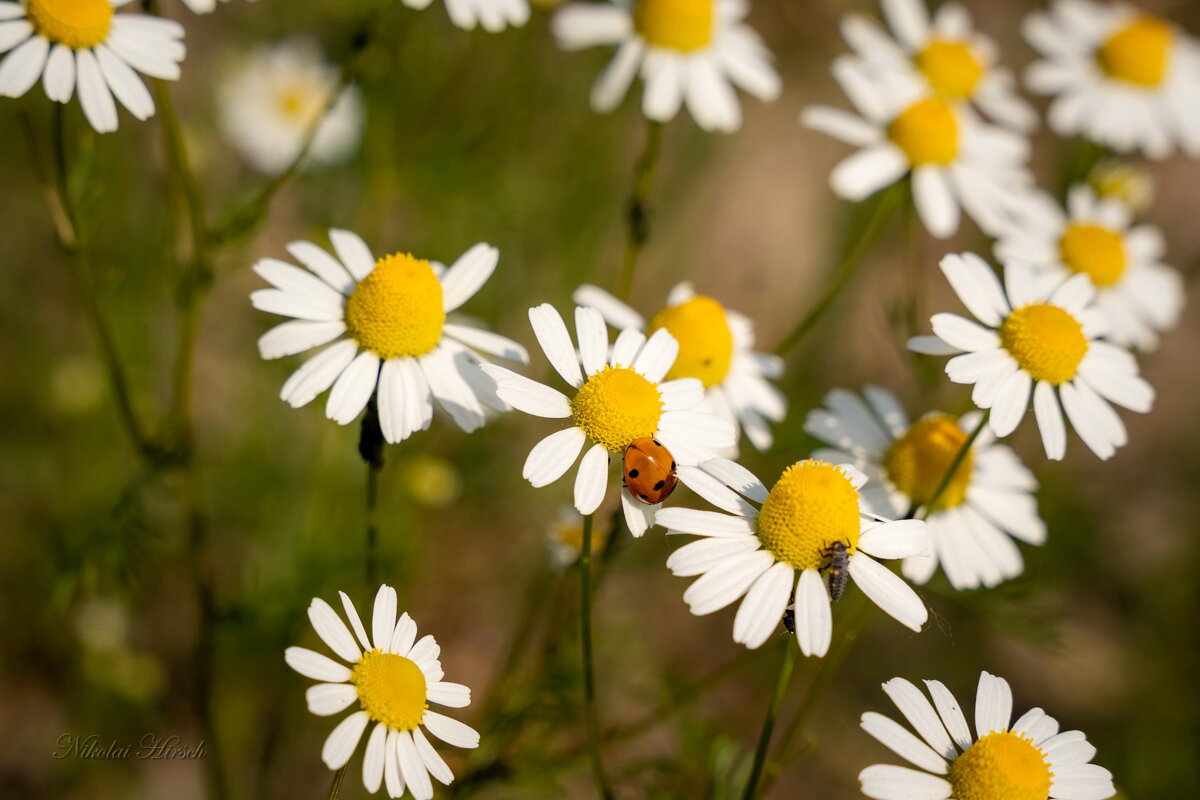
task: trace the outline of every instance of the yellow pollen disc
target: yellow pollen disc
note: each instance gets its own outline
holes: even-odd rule
[[[114,11],[110,0],[26,0],[26,10],[28,19],[38,33],[53,42],[62,44],[73,49],[84,49],[93,47],[105,41],[109,31]]]
[[[364,654],[353,667],[350,682],[356,687],[361,705],[371,719],[383,723],[392,729],[406,731],[416,729],[422,720],[427,706],[427,683],[424,675],[414,661],[400,655],[375,649]]]
[[[888,133],[890,140],[905,153],[912,165],[917,166],[929,164],[948,164],[954,161],[958,153],[958,122],[950,105],[943,100],[930,98],[918,102],[909,107],[890,123]]]
[[[719,302],[709,297],[696,296],[682,303],[661,309],[650,320],[648,334],[663,328],[667,329],[679,343],[678,355],[666,378],[671,379],[690,377],[698,378],[706,388],[721,384],[728,373],[733,353],[733,336],[727,321],[724,308]]]
[[[1046,800],[1049,794],[1053,775],[1040,750],[1028,739],[1011,732],[993,732],[982,737],[950,764],[949,775],[953,799],[958,800]]]
[[[934,39],[914,58],[917,68],[926,77],[937,96],[947,100],[963,100],[971,97],[984,72],[984,67],[965,42]]]
[[[1127,259],[1123,239],[1120,234],[1101,226],[1089,224],[1071,224],[1060,240],[1059,246],[1061,257],[1068,268],[1074,272],[1086,274],[1097,287],[1109,287],[1119,282],[1127,266]]]
[[[360,345],[384,359],[423,355],[433,350],[440,341],[445,318],[442,287],[429,262],[406,254],[396,254],[379,259],[371,273],[360,282],[346,302],[345,321],[349,333]]]
[[[685,52],[701,49],[709,45],[713,37],[715,0],[637,0],[634,11],[634,20],[637,31],[646,42],[653,46]]]
[[[1096,56],[1101,68],[1112,78],[1143,87],[1155,87],[1161,84],[1167,69],[1174,38],[1174,34],[1170,25],[1157,17],[1142,16],[1113,34],[1098,50]]]
[[[1002,346],[1011,354],[1021,367],[1036,380],[1045,380],[1057,386],[1072,379],[1088,350],[1088,342],[1080,322],[1062,308],[1046,304],[1030,304],[1015,310],[1005,321],[999,331]]]
[[[630,368],[614,366],[607,366],[587,380],[570,402],[573,421],[593,441],[604,446],[611,452],[623,452],[634,439],[653,436],[661,419],[663,405],[660,393],[656,385]]]
[[[279,92],[276,97],[277,108],[283,117],[295,121],[298,125],[306,127],[313,121],[320,111],[324,101],[318,92],[313,91],[312,87],[301,85],[290,85]]]
[[[860,535],[859,495],[843,471],[828,462],[808,459],[796,463],[786,469],[771,490],[761,509],[757,522],[757,534],[764,547],[779,560],[797,569],[820,569],[830,560],[823,552],[832,544],[839,541],[846,543],[850,552],[854,552]]]
[[[968,437],[952,416],[937,411],[925,416],[910,427],[903,436],[894,441],[883,458],[888,478],[915,503],[923,505],[931,500],[951,464]],[[968,452],[941,494],[933,510],[941,510],[959,505],[964,501],[972,473],[974,449]]]

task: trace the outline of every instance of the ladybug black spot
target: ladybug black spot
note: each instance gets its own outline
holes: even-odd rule
[[[672,472],[676,471],[677,466],[675,461],[670,462],[672,463],[670,468]]]
[[[639,497],[643,500],[647,500],[649,499],[647,495],[643,494],[639,495]]]
[[[656,439],[652,439],[653,443],[657,446],[662,446],[660,442]]]
[[[665,481],[660,480],[653,487],[655,491],[660,491],[665,485]]]
[[[628,477],[635,479],[639,476],[639,470],[635,469],[629,470]]]

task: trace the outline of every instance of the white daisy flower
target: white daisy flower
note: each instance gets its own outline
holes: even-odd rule
[[[997,47],[991,39],[972,29],[970,16],[963,6],[953,1],[940,5],[931,19],[924,0],[882,0],[882,7],[891,37],[872,19],[859,13],[848,14],[842,21],[843,36],[859,58],[873,67],[883,71],[915,70],[925,81],[929,92],[946,101],[964,101],[972,103],[996,123],[1021,131],[1030,131],[1037,125],[1037,115],[1033,108],[1017,94],[1013,73],[997,64]]]
[[[825,395],[825,407],[808,413],[804,430],[835,448],[815,451],[813,457],[837,463],[852,463],[870,479],[861,493],[866,510],[885,518],[897,518],[918,507],[924,508],[933,555],[906,558],[901,567],[905,577],[917,584],[926,584],[940,564],[951,584],[958,590],[994,586],[1023,573],[1022,555],[1010,536],[1037,546],[1045,542],[1046,528],[1037,511],[1035,477],[1008,447],[996,443],[990,432],[981,431],[939,496],[935,497],[955,458],[979,423],[980,411],[959,418],[940,412],[931,412],[912,423],[894,394],[870,385],[863,392],[866,401],[848,390],[836,389]]]
[[[251,293],[252,304],[259,310],[295,318],[271,329],[258,340],[262,358],[275,359],[334,342],[308,361],[284,383],[280,398],[293,407],[302,407],[332,386],[325,415],[342,426],[355,420],[376,391],[381,429],[386,440],[394,444],[431,425],[434,398],[464,431],[473,431],[485,422],[485,405],[500,411],[508,407],[495,396],[493,382],[479,371],[476,351],[525,363],[528,355],[518,343],[465,322],[446,318],[474,295],[493,273],[499,258],[498,250],[482,242],[469,249],[450,268],[403,253],[376,258],[361,238],[347,230],[331,229],[330,237],[336,256],[308,241],[295,241],[286,248],[308,271],[274,258],[262,258],[253,269],[274,287]]]
[[[551,562],[558,569],[569,567],[577,562],[582,550],[583,529],[584,519],[573,506],[563,505],[559,510],[556,516],[546,529],[546,544]],[[592,532],[591,549],[593,556],[599,555],[605,548],[608,535],[607,528],[598,528]]]
[[[117,99],[136,119],[145,120],[155,113],[155,103],[137,73],[166,80],[178,80],[185,49],[181,24],[149,14],[115,13],[115,8],[129,4],[133,0],[0,0],[0,53],[8,53],[0,64],[0,95],[12,98],[22,97],[41,78],[48,99],[65,104],[76,93],[89,124],[101,134],[118,129]]]
[[[321,758],[332,771],[346,766],[369,724],[374,723],[366,744],[362,773],[364,787],[373,794],[384,784],[389,797],[400,798],[408,791],[417,800],[433,798],[432,778],[447,786],[455,779],[453,773],[425,736],[423,728],[446,744],[469,749],[479,747],[480,735],[467,725],[428,708],[430,703],[459,709],[471,704],[469,687],[444,681],[439,646],[431,634],[417,640],[417,626],[406,612],[397,617],[397,595],[393,588],[383,584],[375,597],[370,638],[349,596],[339,592],[350,629],[331,606],[320,598],[313,598],[307,613],[318,636],[348,667],[315,651],[293,646],[285,650],[285,663],[303,676],[320,682],[306,691],[308,710],[321,717],[338,714],[357,702],[359,708],[341,720],[325,740]]]
[[[600,45],[617,45],[617,53],[591,89],[591,106],[600,114],[616,109],[639,72],[646,85],[641,108],[647,118],[661,122],[671,121],[684,103],[701,129],[725,132],[736,130],[741,125],[741,112],[734,85],[764,101],[776,100],[782,90],[771,55],[755,31],[743,22],[750,9],[747,0],[637,0],[636,5],[616,0],[609,3],[569,3],[554,15],[553,30],[563,49],[574,50]]]
[[[581,286],[573,295],[576,304],[598,308],[608,323],[618,329],[633,328],[644,331],[668,330],[679,344],[679,354],[665,378],[697,378],[704,386],[709,410],[741,428],[754,446],[760,450],[768,449],[774,441],[767,422],[782,422],[786,414],[786,397],[768,380],[781,378],[784,363],[778,356],[754,351],[754,325],[746,316],[726,308],[713,298],[696,294],[691,283],[684,282],[675,286],[668,295],[665,305],[650,318],[649,323],[637,312],[607,292],[592,285]]]
[[[1090,187],[1078,184],[1069,191],[1066,213],[1051,197],[1043,196],[1037,203],[1038,213],[1029,215],[1024,224],[1010,228],[997,240],[996,253],[1001,262],[1018,261],[1032,265],[1037,275],[1058,283],[1075,274],[1085,274],[1096,287],[1096,303],[1108,319],[1107,338],[1123,346],[1152,351],[1158,344],[1158,333],[1176,325],[1186,299],[1182,275],[1162,262],[1166,240],[1158,228],[1149,224],[1133,225],[1133,210],[1117,198],[1099,199]]]
[[[864,712],[860,725],[869,734],[917,768],[879,764],[865,768],[859,775],[862,793],[877,800],[942,800],[949,798],[1024,800],[1105,800],[1116,793],[1109,770],[1089,762],[1097,753],[1082,731],[1060,731],[1058,722],[1039,708],[1032,708],[1012,723],[1013,697],[1007,681],[982,671],[979,681],[974,712],[975,736],[971,734],[967,719],[954,695],[939,680],[924,681],[933,703],[912,683],[900,677],[884,683],[882,687],[918,735],[888,717],[875,712]]]
[[[325,111],[331,93],[339,84],[339,69],[325,62],[316,43],[310,39],[295,39],[257,50],[242,61],[235,72],[227,76],[219,90],[219,118],[226,137],[254,169],[269,175],[279,174],[289,167],[299,155],[313,125]],[[363,129],[363,105],[356,87],[346,87],[335,104],[320,122],[307,158],[317,164],[333,164],[349,158],[357,148]]]
[[[488,32],[495,33],[503,31],[507,26],[520,27],[528,21],[530,14],[529,0],[445,0],[446,9],[453,24],[461,29],[472,30],[478,25]],[[421,10],[429,6],[432,0],[403,0],[404,4],[410,8]]]
[[[913,196],[917,212],[929,233],[938,238],[950,237],[958,228],[962,209],[986,232],[993,233],[1011,222],[1014,213],[1022,207],[1033,179],[1025,165],[1030,147],[1024,136],[982,121],[968,105],[934,96],[912,70],[880,72],[854,57],[843,56],[834,60],[833,74],[859,113],[822,106],[809,106],[801,115],[802,124],[862,149],[841,161],[830,174],[830,186],[839,197],[857,202],[911,173]]]
[[[562,317],[550,304],[543,304],[529,311],[534,334],[554,369],[575,391],[571,398],[550,387],[494,365],[483,365],[483,370],[497,382],[497,395],[516,409],[535,416],[570,420],[570,426],[545,438],[532,449],[524,465],[523,476],[535,487],[543,487],[561,478],[575,462],[587,442],[592,442],[581,460],[574,486],[574,505],[583,515],[594,513],[605,497],[613,455],[619,468],[627,447],[638,438],[653,438],[667,448],[675,459],[678,479],[702,495],[719,485],[695,465],[736,444],[737,429],[725,420],[700,410],[704,399],[703,385],[695,378],[664,379],[675,361],[679,346],[669,332],[662,328],[648,338],[632,327],[621,332],[610,350],[605,320],[596,308],[575,308],[578,354]],[[638,538],[650,527],[659,504],[645,505],[620,491],[625,518],[632,534]]]
[[[1085,444],[1103,460],[1127,442],[1126,428],[1109,403],[1142,413],[1150,410],[1155,391],[1139,376],[1136,360],[1122,347],[1099,339],[1108,329],[1106,317],[1094,302],[1095,290],[1087,275],[1076,275],[1052,287],[1036,279],[1031,267],[1017,260],[1006,264],[1004,287],[986,263],[974,253],[946,256],[939,265],[961,300],[981,325],[956,314],[940,313],[930,318],[935,335],[914,337],[908,344],[911,350],[932,355],[956,355],[947,363],[946,374],[954,383],[973,384],[972,399],[977,407],[990,410],[989,427],[998,438],[1011,434],[1024,417],[1032,395],[1034,412],[1048,459],[1062,460],[1067,441],[1062,411]]]
[[[700,576],[683,595],[693,614],[706,615],[725,607],[744,596],[734,621],[733,640],[753,649],[763,644],[778,626],[790,602],[794,603],[795,630],[802,653],[819,657],[827,654],[832,634],[831,597],[821,573],[828,570],[832,594],[839,595],[848,577],[881,609],[916,632],[927,622],[927,608],[910,586],[871,556],[889,560],[929,554],[929,536],[923,520],[884,521],[864,513],[858,492],[868,478],[852,466],[807,459],[788,467],[769,492],[757,477],[733,461],[715,458],[702,467],[719,481],[724,495],[712,490],[705,497],[730,514],[673,507],[658,512],[656,521],[672,534],[685,533],[707,537],[681,547],[670,556],[666,564],[676,576]],[[835,555],[846,563],[829,568]]]
[[[1026,39],[1046,59],[1029,66],[1025,81],[1034,92],[1054,97],[1048,112],[1049,126],[1062,137],[1079,135],[1123,153],[1139,150],[1150,158],[1165,158],[1177,146],[1192,157],[1200,156],[1200,44],[1170,22],[1124,4],[1103,4],[1086,0],[1055,0],[1048,12],[1035,11],[1026,18],[1023,29]]]

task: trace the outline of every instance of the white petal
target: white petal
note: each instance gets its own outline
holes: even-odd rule
[[[75,87],[75,60],[73,51],[65,45],[58,44],[53,47],[50,53],[43,76],[43,83],[47,96],[52,100],[63,103],[68,102],[73,94]],[[8,49],[0,40],[0,51]],[[27,26],[27,22],[21,21]]]
[[[415,800],[430,800],[434,794],[429,775],[410,735],[407,731],[399,731],[396,738],[398,761],[401,774],[408,789],[412,794]]]
[[[294,670],[304,676],[316,680],[330,682],[344,682],[349,680],[352,672],[345,666],[334,661],[326,656],[304,648],[292,646],[285,650],[285,662]]]
[[[131,68],[107,47],[101,44],[93,49],[105,80],[118,101],[127,108],[134,117],[144,121],[154,114],[155,104],[146,86]]]
[[[852,113],[839,109],[822,106],[811,106],[804,109],[800,118],[802,124],[807,127],[824,133],[849,144],[859,147],[866,147],[879,141],[883,137],[879,127]]]
[[[295,320],[279,324],[268,331],[259,338],[258,343],[260,354],[264,359],[274,359],[297,354],[306,350],[328,343],[345,332],[345,324],[340,321],[330,321],[320,322],[304,320]]]
[[[868,147],[844,159],[835,166],[830,176],[830,185],[835,194],[854,203],[862,200],[884,187],[896,183],[909,169],[908,160],[898,148],[888,142]]]
[[[403,796],[405,788],[404,781],[400,774],[398,761],[397,742],[398,732],[394,730],[388,730],[384,746],[384,771],[385,783],[389,797],[398,798]]]
[[[537,489],[558,480],[574,464],[586,440],[586,436],[582,430],[576,427],[571,427],[550,435],[539,442],[529,453],[521,475]]]
[[[77,94],[86,117],[94,129],[102,133],[114,131],[118,128],[118,115],[114,100],[95,55],[89,50],[77,50],[76,55]],[[45,41],[36,36],[32,41]]]
[[[605,367],[607,363],[608,353],[607,329],[602,314],[595,308],[577,306],[575,310],[576,331],[579,344],[580,356],[585,375],[590,377]]]
[[[306,691],[306,699],[308,710],[312,713],[319,716],[327,716],[341,712],[358,698],[357,689],[350,683],[321,683],[309,687]]]
[[[769,494],[763,482],[747,469],[734,461],[727,459],[712,459],[702,463],[700,467],[706,472],[715,477],[744,496],[759,503],[764,502]]]
[[[573,302],[580,306],[592,307],[598,310],[609,324],[620,330],[628,328],[641,329],[645,327],[645,320],[639,313],[603,289],[589,284],[583,284],[572,295]]]
[[[1017,370],[1007,377],[1001,385],[992,401],[992,413],[989,419],[990,428],[997,437],[1006,437],[1014,431],[1024,416],[1028,406],[1033,386],[1033,378],[1023,370]]]
[[[918,51],[923,48],[929,35],[929,20],[924,3],[919,0],[882,0],[882,10],[890,28],[909,51]]]
[[[963,351],[976,351],[997,348],[1000,344],[999,339],[995,332],[970,321],[958,315],[950,313],[939,313],[930,318],[934,333],[945,342]]]
[[[693,582],[684,593],[683,598],[694,615],[703,616],[726,607],[747,592],[751,585],[775,563],[775,557],[768,552],[759,550],[732,556]]]
[[[497,382],[497,393],[501,399],[515,408],[531,415],[548,418],[566,418],[571,416],[570,404],[568,398],[560,392],[550,387],[527,378],[497,365],[484,364],[479,368]]]
[[[930,537],[924,520],[900,520],[879,525],[863,532],[860,537],[858,545],[859,549],[875,557],[887,559],[905,558],[930,554]]]
[[[705,396],[703,384],[697,378],[680,378],[659,384],[659,389],[665,411],[693,409],[704,401]]]
[[[469,362],[465,353],[452,351],[448,348],[439,346],[433,353],[419,358],[421,369],[432,393],[443,410],[447,412],[463,431],[471,432],[482,426],[486,418],[481,401],[462,374],[464,370],[481,368]]]
[[[914,684],[902,678],[894,678],[884,683],[882,688],[913,727],[938,755],[947,759],[955,759],[957,752],[936,711],[929,701]]]
[[[937,238],[948,238],[958,229],[960,218],[959,206],[955,198],[945,169],[939,166],[927,165],[914,168],[912,190],[917,212],[929,233]]]
[[[310,402],[329,387],[353,360],[358,350],[357,343],[347,339],[336,343],[309,359],[284,383],[280,395],[283,400],[293,407],[300,407]]]
[[[369,248],[360,236],[350,231],[339,229],[330,229],[329,234],[331,242],[340,261],[356,280],[360,281],[367,277],[374,269],[376,261]]]
[[[635,358],[645,341],[645,336],[638,330],[631,328],[626,328],[619,333],[613,347],[609,362],[615,366],[631,366]]]
[[[378,356],[369,351],[361,351],[341,374],[334,385],[327,402],[326,409],[326,416],[340,425],[345,425],[355,420],[366,406],[377,385],[380,361]]]
[[[924,680],[938,713],[946,729],[959,749],[964,751],[971,746],[973,740],[965,717],[957,700],[944,684],[935,680]]]
[[[644,58],[645,46],[640,40],[630,39],[621,43],[615,55],[596,80],[590,92],[589,99],[591,107],[598,113],[609,113],[619,106],[629,89]]]
[[[1065,454],[1066,442],[1066,432],[1062,414],[1054,387],[1046,381],[1039,381],[1035,387],[1033,395],[1035,417],[1038,425],[1047,458],[1051,460],[1061,460]]]
[[[583,379],[579,363],[566,326],[556,309],[551,304],[546,303],[529,310],[529,318],[538,341],[551,365],[567,383],[576,388],[582,385]]]
[[[414,645],[418,631],[415,623],[407,613],[403,613],[399,617],[388,648],[388,652],[393,652],[407,657]]]
[[[632,536],[639,539],[654,523],[654,513],[661,508],[661,504],[648,505],[632,498],[630,490],[620,492],[621,505],[624,518]]]
[[[1115,452],[1114,444],[1105,428],[1104,422],[1082,396],[1081,391],[1075,383],[1064,383],[1059,388],[1059,395],[1066,415],[1075,431],[1089,448],[1102,460],[1110,458]]]
[[[0,95],[12,98],[21,97],[34,85],[42,74],[48,55],[50,45],[48,41],[40,35],[34,35],[7,55],[0,64]],[[96,68],[90,80],[101,81],[100,89],[104,87],[93,58],[91,65]]]
[[[385,584],[380,586],[374,601],[372,620],[372,636],[376,648],[386,650],[390,645],[396,622],[397,600],[397,594],[394,588]]]
[[[920,598],[905,581],[860,551],[851,558],[848,570],[852,579],[867,596],[886,613],[914,631],[919,631],[928,619],[928,611]]]
[[[327,646],[348,663],[354,663],[362,656],[362,652],[355,643],[353,637],[345,624],[330,605],[321,598],[314,598],[308,609],[308,616],[316,632]]]
[[[929,772],[940,774],[947,774],[947,763],[945,759],[930,748],[927,744],[890,718],[875,712],[866,712],[861,716],[860,724],[863,730],[912,764]]]
[[[353,754],[369,720],[367,712],[360,710],[348,716],[334,728],[325,741],[322,750],[322,759],[329,768],[335,770],[339,769],[345,765]]]
[[[867,767],[859,773],[862,794],[877,800],[946,800],[951,797],[952,788],[948,781],[935,775],[900,766],[880,764]]]
[[[726,537],[750,535],[754,532],[753,522],[744,518],[715,512],[673,507],[663,509],[656,514],[657,523],[669,529],[698,535]]]
[[[367,634],[364,626],[351,598],[343,591],[339,591],[339,595],[342,601],[344,611],[351,624],[353,630],[358,641],[361,645],[364,652],[371,650],[374,646],[371,642]]]
[[[760,647],[779,626],[791,594],[794,571],[788,564],[777,563],[760,576],[751,587],[742,602],[735,617],[733,639],[751,649]]]
[[[961,255],[951,254],[943,258],[939,265],[961,301],[978,320],[991,327],[999,327],[1010,311],[1002,286],[994,271],[975,253],[965,253]]]
[[[493,274],[499,258],[499,250],[484,243],[478,243],[460,256],[441,278],[444,310],[448,312],[455,310],[472,297]]]
[[[795,630],[801,652],[806,656],[824,657],[828,651],[832,634],[832,617],[831,602],[825,584],[817,570],[807,569],[802,571],[798,581],[794,600]]]
[[[446,323],[443,327],[444,334],[471,348],[493,356],[523,363],[528,363],[528,354],[524,347],[512,340],[489,331],[471,326],[451,323]]]
[[[324,249],[308,241],[298,240],[286,245],[287,251],[328,285],[344,295],[351,294],[357,284],[346,268]]]
[[[374,728],[368,739],[363,761],[363,783],[368,792],[373,794],[377,792],[383,780],[385,761],[384,749],[388,731],[387,726],[380,722]]]
[[[577,473],[574,492],[575,506],[580,513],[586,515],[594,513],[603,500],[607,487],[608,451],[603,445],[595,444],[583,457]]]
[[[1012,713],[1012,698],[1010,686],[1005,680],[985,672],[981,672],[976,696],[975,713],[976,735],[981,737],[995,731],[1007,731]]]
[[[663,328],[654,332],[648,339],[634,360],[632,368],[650,381],[656,383],[660,382],[674,363],[679,350],[679,344],[667,329]]]
[[[689,487],[695,493],[710,503],[725,511],[744,517],[753,516],[756,512],[754,508],[731,489],[698,467],[679,465],[677,469],[679,480]]]
[[[454,746],[471,749],[479,746],[479,735],[474,729],[459,721],[427,709],[421,722],[431,733],[443,741]]]
[[[429,700],[444,706],[458,708],[469,706],[471,700],[471,692],[468,686],[456,683],[440,681],[429,684],[427,691]]]
[[[573,2],[565,5],[552,17],[551,29],[561,47],[571,50],[618,42],[627,37],[632,29],[632,16],[626,8],[607,4]]]
[[[411,732],[413,742],[426,770],[443,785],[448,785],[454,781],[453,773],[445,762],[432,746],[418,727]]]

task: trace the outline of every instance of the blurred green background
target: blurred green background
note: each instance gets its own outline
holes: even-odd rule
[[[254,341],[276,318],[252,310],[247,293],[262,285],[249,266],[298,237],[324,243],[328,226],[356,229],[379,253],[403,250],[447,262],[479,240],[501,249],[499,272],[465,310],[530,347],[535,377],[547,372],[524,314],[542,300],[564,309],[579,282],[613,286],[624,244],[624,207],[646,127],[632,98],[608,118],[588,110],[587,91],[610,52],[561,53],[550,37],[545,3],[524,28],[495,35],[453,29],[439,3],[421,13],[391,2],[360,69],[368,122],[359,155],[347,166],[307,170],[277,196],[265,225],[251,239],[219,254],[216,285],[202,312],[194,386],[197,455],[215,595],[213,712],[229,795],[239,798],[325,797],[330,776],[318,754],[332,723],[304,710],[305,681],[282,663],[286,645],[320,646],[304,615],[310,598],[347,590],[364,610],[375,592],[363,582],[364,468],[355,451],[359,429],[323,419],[323,399],[294,411],[276,398],[298,358],[261,362]],[[196,712],[198,612],[179,473],[147,471],[122,434],[82,306],[53,233],[19,122],[27,112],[40,145],[49,146],[51,106],[38,87],[21,100],[0,102],[3,266],[0,277],[0,725],[0,796],[28,798],[189,798],[207,796],[207,760],[55,759],[63,733],[129,744],[150,733],[194,745],[204,737]],[[878,685],[892,676],[940,678],[970,706],[980,668],[1008,677],[1019,709],[1038,705],[1094,742],[1126,798],[1200,797],[1200,430],[1196,315],[1190,312],[1142,367],[1159,394],[1150,416],[1126,415],[1131,443],[1103,464],[1073,438],[1066,461],[1047,465],[1029,419],[1011,442],[1040,477],[1049,544],[1023,548],[1026,574],[996,590],[954,593],[940,577],[921,591],[933,614],[920,635],[878,618],[850,653],[768,797],[857,797],[857,771],[873,762],[898,760],[856,727],[863,710],[893,711]],[[515,413],[466,436],[445,420],[388,451],[381,479],[382,573],[423,630],[439,637],[448,678],[472,686],[475,703],[457,716],[483,730],[484,746],[472,755],[444,750],[461,781],[444,794],[485,798],[592,797],[580,718],[574,575],[549,566],[544,534],[571,493],[570,479],[536,491],[519,477],[526,453],[549,425]],[[634,305],[650,313],[681,278],[753,318],[764,350],[778,342],[821,292],[847,212],[826,187],[829,168],[847,149],[796,124],[805,103],[845,104],[829,74],[840,14],[874,3],[757,0],[750,20],[776,55],[786,91],[770,106],[742,96],[745,124],[735,136],[704,135],[684,116],[668,126],[651,209],[652,236],[636,278]],[[601,720],[619,731],[608,759],[621,798],[727,798],[739,787],[774,678],[774,647],[748,656],[730,640],[732,610],[694,619],[663,562],[673,546],[658,530],[635,542],[622,533],[607,552],[596,614]],[[140,124],[124,114],[119,133],[91,135],[74,103],[67,110],[67,140],[105,317],[111,322],[143,417],[158,420],[166,401],[177,314],[159,118]],[[968,393],[904,351],[913,320],[958,307],[935,266],[942,252],[989,247],[969,222],[955,240],[935,243],[898,219],[831,314],[790,356],[784,382],[791,410],[771,452],[743,451],[742,461],[767,481],[815,445],[802,431],[803,417],[829,388],[874,382],[899,392],[911,412],[962,408]],[[173,94],[213,216],[260,184],[217,133],[213,96],[222,63],[248,47],[303,32],[316,37],[334,63],[344,58],[367,10],[358,3],[234,1],[206,18],[167,6],[187,26],[188,58]],[[1150,166],[1159,188],[1148,218],[1166,230],[1170,262],[1193,275],[1200,258],[1200,165],[1181,159]],[[966,2],[1015,68],[1032,60],[1017,31],[1028,3]],[[1036,169],[1055,188],[1079,146],[1040,132]],[[1200,32],[1197,3],[1162,2],[1151,7]],[[785,704],[786,720],[814,677],[818,664],[801,663]],[[355,756],[342,797],[364,797]],[[521,621],[530,622],[523,651],[509,652]]]

